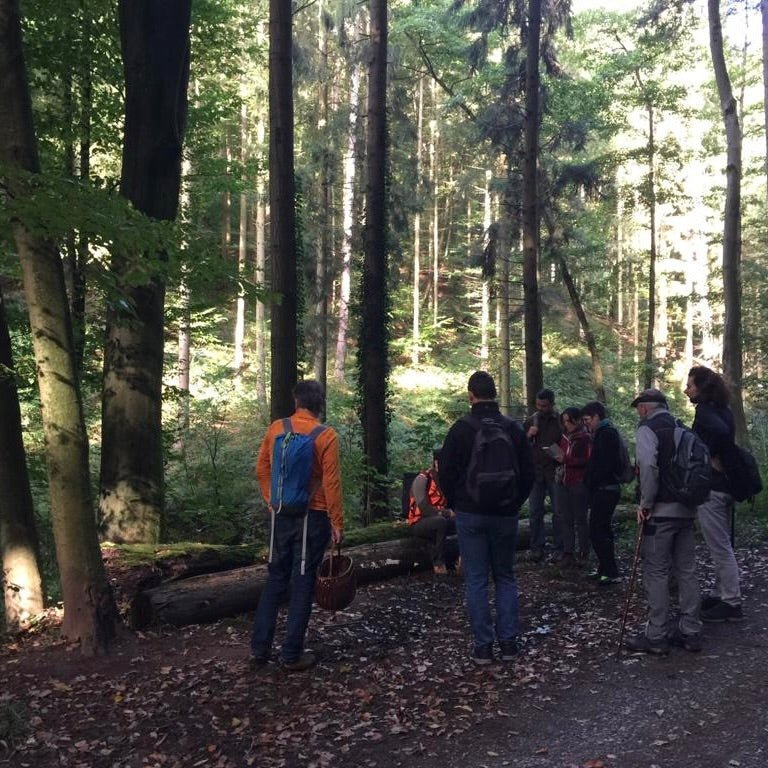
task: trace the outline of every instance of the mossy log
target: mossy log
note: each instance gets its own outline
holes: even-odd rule
[[[132,627],[138,629],[154,624],[166,623],[179,626],[196,623],[205,623],[254,610],[267,576],[267,565],[260,564],[252,566],[169,581],[139,592],[132,601],[129,619]],[[352,557],[356,566],[359,586],[429,569],[432,564],[428,545],[424,540],[408,536],[392,540],[347,547],[342,551]],[[517,550],[527,549],[529,545],[529,525],[527,520],[522,520],[519,525]],[[451,535],[446,542],[446,562],[450,565],[458,553],[456,537]],[[616,514],[617,520],[628,520],[632,512],[622,508]]]

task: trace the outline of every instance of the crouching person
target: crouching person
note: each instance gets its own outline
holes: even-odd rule
[[[675,452],[674,438],[676,422],[668,410],[666,398],[659,390],[650,389],[642,392],[632,403],[640,419],[636,435],[636,460],[639,473],[640,501],[637,513],[638,524],[643,526],[643,580],[649,606],[648,618],[644,632],[628,638],[624,643],[629,650],[666,656],[672,643],[694,653],[702,649],[699,609],[700,593],[696,572],[694,530],[695,506],[687,506],[675,499],[674,491],[665,479]],[[670,575],[676,576],[680,615],[676,628],[670,626]]]
[[[455,514],[448,507],[446,499],[439,485],[439,472],[440,450],[436,448],[433,452],[433,459],[431,468],[418,474],[412,483],[408,519],[408,523],[413,535],[427,540],[430,545],[434,574],[443,574],[447,572],[444,553],[446,536],[456,533]]]

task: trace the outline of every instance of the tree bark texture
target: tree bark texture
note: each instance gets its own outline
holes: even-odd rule
[[[648,102],[646,106],[647,111],[649,135],[648,142],[648,200],[650,220],[650,247],[648,271],[648,313],[645,352],[643,371],[643,388],[652,388],[655,379],[654,338],[656,303],[657,226],[656,219],[657,214],[655,166],[656,157],[655,136],[655,117],[653,104]]]
[[[270,0],[269,71],[269,130],[270,153],[269,158],[272,289],[279,299],[271,305],[271,417],[275,419],[289,416],[294,410],[292,389],[297,380],[298,349],[297,332],[297,310],[298,306],[294,156],[294,131],[292,61],[292,4],[290,0]]]
[[[358,365],[360,384],[364,448],[369,470],[366,486],[366,510],[369,520],[386,514],[388,506],[386,477],[388,469],[387,438],[387,382],[389,369],[388,350],[388,275],[386,205],[387,126],[386,117],[387,43],[387,0],[370,0],[370,48],[368,97],[366,207],[361,312],[361,336]]]
[[[102,403],[102,446],[100,492],[101,535],[106,540],[118,542],[158,542],[161,532],[164,490],[162,428],[161,422],[165,285],[163,279],[154,274],[140,285],[125,286],[108,311]],[[170,0],[161,4],[145,0],[121,0],[119,6],[120,28],[126,88],[125,125],[120,191],[138,210],[155,219],[173,220],[178,213],[181,176],[181,153],[186,120],[190,46],[189,35],[191,0]],[[151,274],[154,261],[164,255],[156,254],[113,254],[113,270],[119,284],[135,266],[137,258],[146,262]]]
[[[761,0],[760,4],[762,36],[762,65],[763,85],[764,107],[764,126],[766,147],[765,152],[765,165],[764,169],[766,177],[767,191],[768,189],[768,0]],[[768,203],[768,194],[766,200]]]
[[[42,611],[44,604],[38,543],[33,504],[22,435],[22,427],[10,338],[2,293],[0,293],[0,586],[3,592],[5,622],[7,629],[16,630],[32,616]]]
[[[76,369],[73,337],[62,260],[54,245],[26,229],[22,221],[13,222],[13,233],[20,260],[32,334],[42,409],[52,521],[64,606],[63,635],[73,641],[79,641],[84,654],[105,651],[114,637],[119,619],[112,592],[106,577],[97,538],[89,477],[88,446]],[[0,162],[33,174],[40,171],[22,43],[18,0],[0,0]],[[25,183],[21,180],[9,183],[9,195],[23,195]]]
[[[719,0],[708,0],[710,47],[724,124],[727,147],[723,248],[723,278],[725,313],[723,335],[723,373],[732,391],[732,404],[737,440],[742,445],[749,444],[742,395],[743,368],[741,326],[741,187],[742,139],[737,110],[725,59],[724,52]]]
[[[523,189],[522,193],[523,237],[523,270],[525,333],[525,359],[527,390],[526,397],[528,407],[532,410],[535,406],[535,396],[543,384],[543,354],[541,304],[539,292],[539,245],[537,196],[538,192],[537,178],[539,127],[539,72],[541,17],[541,0],[530,0],[529,10],[526,64]]]

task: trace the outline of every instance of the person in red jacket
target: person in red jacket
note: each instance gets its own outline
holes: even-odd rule
[[[408,523],[414,535],[430,541],[434,574],[443,574],[447,572],[444,555],[445,536],[456,533],[454,513],[448,506],[444,495],[439,485],[439,464],[440,450],[436,448],[433,452],[433,460],[430,469],[418,474],[412,483],[408,519]]]
[[[560,419],[563,432],[555,457],[559,464],[556,474],[556,503],[559,513],[563,546],[562,566],[573,566],[578,558],[581,562],[588,558],[590,548],[588,518],[588,496],[584,482],[584,471],[591,454],[591,439],[589,433],[583,424],[580,408],[568,407],[562,413]]]

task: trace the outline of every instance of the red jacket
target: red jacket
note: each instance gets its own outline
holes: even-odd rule
[[[580,428],[571,434],[564,432],[560,441],[559,446],[563,453],[564,478],[563,485],[568,486],[574,486],[583,483],[585,467],[591,455],[592,442],[589,433],[584,427]]]

